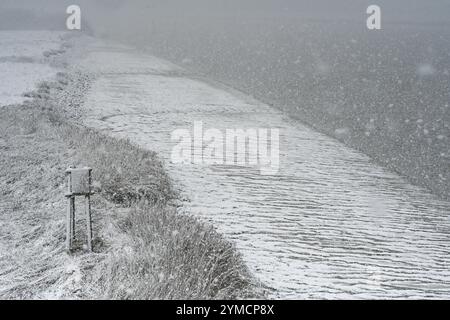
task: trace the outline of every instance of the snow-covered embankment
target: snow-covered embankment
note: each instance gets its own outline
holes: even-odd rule
[[[157,151],[166,161],[170,173],[187,199],[184,209],[210,222],[229,239],[235,242],[253,273],[266,284],[274,289],[273,297],[286,298],[405,298],[450,297],[450,250],[448,245],[450,204],[442,201],[422,189],[412,186],[400,177],[373,164],[369,158],[331,139],[289,119],[279,112],[238,92],[209,83],[165,61],[139,53],[132,49],[104,44],[93,44],[88,50],[88,56],[79,62],[79,68],[96,74],[96,79],[87,95],[84,123],[114,136],[127,138],[142,147]],[[169,163],[174,142],[170,139],[174,129],[192,129],[193,121],[202,121],[204,128],[228,129],[279,128],[281,135],[281,153],[279,174],[264,177],[255,168],[217,165],[177,165]]]

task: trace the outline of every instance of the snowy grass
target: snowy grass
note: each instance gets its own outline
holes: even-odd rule
[[[164,203],[176,196],[171,187],[171,181],[165,172],[162,164],[158,159],[155,153],[138,149],[126,140],[116,140],[97,133],[93,130],[63,123],[59,128],[60,133],[68,143],[70,148],[77,150],[79,161],[72,165],[79,166],[83,163],[96,169],[93,173],[94,181],[94,191],[99,192],[109,201],[120,205],[129,207],[136,203],[143,201],[148,204]]]
[[[141,208],[134,208],[131,214],[121,221],[121,231],[131,236],[133,241],[128,251],[124,251],[119,254],[110,255],[105,262],[107,272],[100,275],[99,280],[107,298],[120,299],[230,299],[253,296],[248,275],[234,247],[224,240],[210,227],[199,223],[192,217],[177,214],[174,209],[160,206]]]
[[[125,141],[117,140],[67,122],[48,107],[42,108],[45,99],[37,99],[34,106],[7,108],[0,109],[0,179],[0,297],[9,299],[20,298],[43,299],[47,298],[162,299],[232,298],[257,296],[259,292],[235,248],[212,229],[192,217],[177,213],[172,203],[176,198],[162,164],[154,153],[142,150]],[[65,187],[64,182],[64,169],[69,165],[88,165],[94,168],[95,191],[94,210],[95,253],[91,254],[78,250],[72,255],[66,255],[64,248]],[[84,240],[82,227],[76,235]]]

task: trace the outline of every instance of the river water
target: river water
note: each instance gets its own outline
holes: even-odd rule
[[[165,61],[126,48],[98,44],[89,48],[89,55],[79,63],[79,68],[95,73],[97,77],[87,95],[85,105],[85,124],[117,137],[126,138],[142,147],[156,151],[166,162],[167,168],[184,198],[182,209],[212,223],[226,238],[235,243],[247,265],[257,278],[272,289],[270,298],[450,298],[450,224],[449,215],[450,203],[440,200],[423,189],[413,186],[400,177],[376,165],[366,156],[329,137],[291,120],[282,113],[241,93],[207,81]],[[257,167],[195,164],[184,165],[171,163],[171,153],[175,144],[170,137],[175,129],[186,129],[192,132],[194,121],[202,121],[203,127],[219,129],[278,128],[280,133],[280,169],[275,175],[261,175]]]

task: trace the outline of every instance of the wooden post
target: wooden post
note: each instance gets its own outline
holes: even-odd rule
[[[73,215],[73,208],[72,201],[73,201],[72,197],[68,197],[69,202],[68,205],[67,209],[66,226],[66,249],[70,252],[72,248],[73,236],[72,238],[73,231],[72,227]]]
[[[91,212],[90,199],[90,195],[86,195],[85,198],[85,204],[86,218],[87,232],[87,236],[88,250],[91,251],[92,251],[92,229]]]
[[[92,229],[92,222],[90,198],[93,193],[91,188],[92,182],[91,173],[92,169],[88,168],[82,168],[78,169],[74,168],[70,168],[65,171],[68,176],[68,192],[66,196],[68,199],[68,203],[66,227],[66,242],[67,250],[71,252],[75,238],[75,227],[76,221],[75,217],[76,213],[75,204],[75,196],[85,196],[85,213],[86,221],[87,243],[87,247],[89,251],[92,251],[92,240],[93,236]]]
[[[75,218],[76,220],[75,213],[75,197],[71,197],[70,199],[70,203],[72,214],[71,220],[72,224],[71,230],[72,244],[75,238]]]
[[[74,208],[74,199],[71,194],[71,186],[72,182],[71,175],[67,174],[67,170],[66,172],[68,179],[68,191],[66,195],[66,196],[68,200],[67,215],[66,220],[66,248],[69,253],[72,249],[72,247],[74,236]]]

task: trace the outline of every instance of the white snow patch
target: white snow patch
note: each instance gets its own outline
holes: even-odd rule
[[[44,53],[50,50],[55,50],[59,48],[62,42],[63,32],[39,31],[0,31],[0,106],[23,103],[26,99],[23,94],[34,89],[39,82],[48,80],[54,76],[59,70],[44,64],[45,60]]]
[[[182,70],[169,62],[144,54],[134,52],[130,53],[126,52],[120,52],[102,49],[104,50],[97,50],[89,54],[87,58],[82,61],[81,68],[90,71],[88,72],[105,73],[126,73],[131,74],[164,73],[174,71],[180,71]],[[98,62],[102,60],[102,64]]]
[[[27,99],[22,95],[26,92],[33,91],[39,82],[51,79],[56,74],[57,69],[42,64],[20,63],[0,63],[0,106],[4,106],[14,104],[18,104],[23,102]]]

